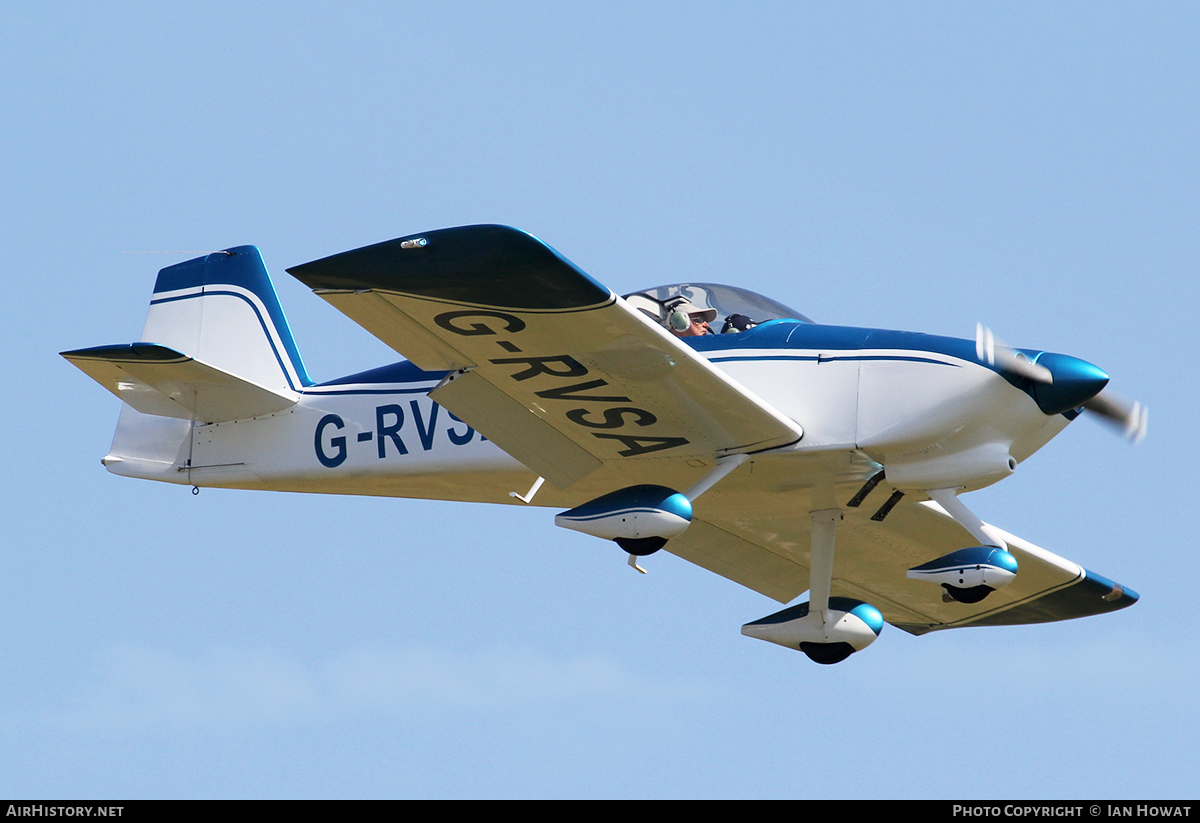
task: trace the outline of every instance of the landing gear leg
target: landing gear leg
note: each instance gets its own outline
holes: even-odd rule
[[[829,621],[829,595],[830,597],[837,523],[843,518],[840,509],[825,509],[811,513],[812,522],[810,556],[810,612],[817,614],[823,626],[828,627]]]
[[[947,514],[979,541],[981,545],[992,546],[1003,549],[1007,549],[1007,544],[976,516],[958,499],[957,489],[951,488],[925,490],[927,494],[945,510]]]
[[[882,628],[883,618],[878,610],[864,602],[844,597],[831,597],[833,559],[837,524],[842,518],[841,510],[834,508],[811,511],[810,580],[810,600],[743,626],[742,634],[802,651],[815,663],[830,664],[839,662],[873,642]]]

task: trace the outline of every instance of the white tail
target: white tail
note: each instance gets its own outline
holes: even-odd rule
[[[294,404],[305,386],[311,385],[260,254],[254,246],[240,246],[164,268],[159,273],[149,307],[141,343],[68,351],[62,355],[126,402],[105,465],[116,473],[188,482],[192,431],[195,424],[247,418],[282,410]]]
[[[254,246],[240,246],[165,268],[159,272],[141,340],[163,346],[268,389],[294,392],[313,383],[308,378],[261,256]]]

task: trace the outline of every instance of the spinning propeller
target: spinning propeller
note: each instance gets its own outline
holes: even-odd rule
[[[1108,375],[1096,366],[1077,358],[1049,353],[1041,353],[1032,360],[996,338],[990,329],[977,323],[976,336],[976,353],[979,360],[1007,374],[1034,382],[1034,399],[1045,414],[1057,414],[1081,406],[1122,429],[1123,436],[1133,443],[1139,442],[1147,433],[1148,409],[1139,402],[1129,400],[1107,389]]]

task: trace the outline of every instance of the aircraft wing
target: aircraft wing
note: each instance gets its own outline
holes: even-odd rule
[[[653,321],[532,236],[502,226],[473,226],[428,232],[354,250],[289,269],[299,280],[422,369],[448,373],[430,396],[560,490],[543,492],[540,504],[571,504],[629,483],[657,483],[684,490],[724,454],[751,454],[751,465],[735,471],[695,501],[692,525],[665,545],[667,551],[784,603],[809,588],[810,511],[845,504],[877,468],[850,452],[783,453],[781,448],[801,439],[801,427],[715,367]],[[837,533],[832,592],[870,602],[892,623],[915,634],[950,627],[1058,620],[1122,608],[1137,598],[1105,579],[1016,537],[1005,536],[1021,568],[1014,581],[977,604],[943,602],[939,586],[907,578],[906,570],[977,541],[934,504],[905,497],[881,523],[870,518],[891,491],[882,483],[859,508],[848,508]]]
[[[291,268],[289,272],[388,345],[425,370],[450,372],[430,396],[556,487],[564,490],[603,467],[656,464],[655,476],[662,481],[664,464],[678,468],[677,477],[694,477],[698,469],[724,454],[760,452],[797,442],[802,429],[538,239],[509,227],[484,225],[444,229],[364,247]]]
[[[1018,537],[1000,531],[1020,566],[1016,579],[978,603],[943,602],[941,587],[905,577],[907,569],[978,542],[935,503],[906,497],[880,523],[871,517],[893,490],[882,484],[857,508],[843,508],[844,519],[838,524],[831,593],[866,601],[879,609],[886,621],[913,634],[954,627],[1051,622],[1121,609],[1135,602],[1138,595],[1101,576]],[[812,490],[789,485],[786,477],[795,475],[794,456],[786,460],[766,455],[754,458],[754,474],[734,473],[696,502],[693,522],[683,534],[667,542],[665,550],[786,604],[808,589],[810,521],[803,513],[823,505],[814,501]],[[862,483],[845,468],[835,490],[843,507]],[[827,464],[821,468],[837,477],[837,468]]]

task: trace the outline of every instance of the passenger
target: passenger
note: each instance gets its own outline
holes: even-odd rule
[[[752,320],[746,315],[735,313],[727,317],[721,332],[722,334],[731,333],[739,333],[756,327],[758,323]]]

